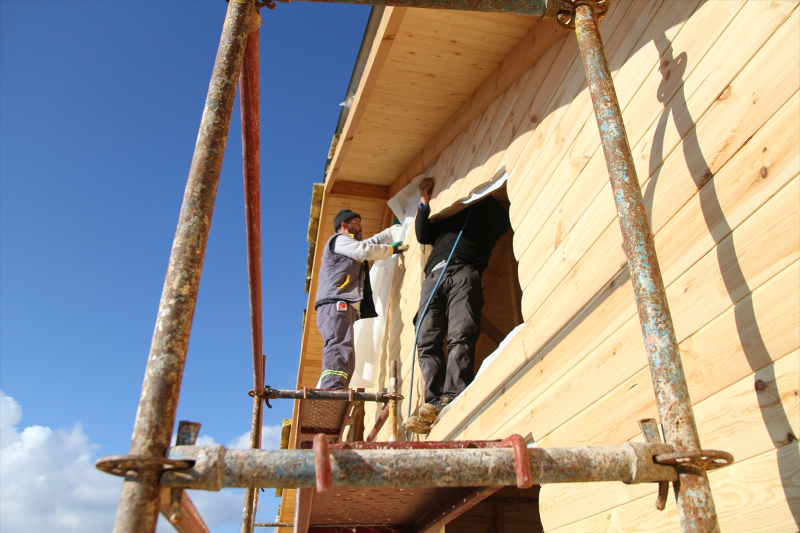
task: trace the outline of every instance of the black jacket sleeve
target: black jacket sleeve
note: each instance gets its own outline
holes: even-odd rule
[[[419,208],[415,220],[415,230],[417,241],[421,244],[434,244],[435,240],[438,235],[437,228],[437,223],[429,221],[430,208],[429,204],[425,209]]]

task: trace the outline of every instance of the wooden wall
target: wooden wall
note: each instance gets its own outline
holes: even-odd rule
[[[796,439],[800,427],[800,216],[800,123],[800,17],[795,0],[655,0],[646,2],[616,0],[601,27],[651,223],[703,446],[733,452],[737,464],[710,474],[723,531],[796,531],[800,522],[800,453]],[[430,440],[487,439],[530,433],[541,446],[612,444],[638,439],[637,419],[658,417],[620,233],[596,126],[575,39],[562,39],[443,151],[436,168],[435,211],[445,213],[470,191],[507,171],[514,253],[519,262],[524,328],[433,430]],[[614,484],[544,486],[540,496],[545,531],[678,531],[674,502],[661,514],[654,509],[654,487]],[[403,395],[407,392],[414,332],[411,322],[417,307],[425,253],[412,237],[388,331],[384,373],[392,357],[401,360]],[[421,392],[418,367],[415,376],[415,406]]]

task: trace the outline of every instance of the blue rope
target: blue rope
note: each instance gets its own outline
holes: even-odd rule
[[[449,265],[452,257],[459,241],[472,213],[472,206],[470,206],[463,224],[458,234],[452,249],[431,294],[428,299],[421,315],[418,319],[412,356],[412,364],[410,379],[409,392],[408,417],[411,416],[413,394],[414,374],[417,351],[417,347],[419,332],[426,313],[430,304]]]

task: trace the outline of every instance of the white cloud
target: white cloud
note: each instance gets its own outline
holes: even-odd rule
[[[274,426],[262,426],[262,449],[279,449],[280,445],[280,440],[282,427],[279,424]],[[231,449],[249,449],[250,433],[249,431],[234,439],[226,444],[226,448]],[[201,436],[198,441],[202,438]]]
[[[112,528],[122,480],[101,472],[94,467],[94,452],[97,446],[91,443],[78,423],[68,430],[31,426],[19,432],[16,427],[22,416],[21,406],[14,399],[0,391],[0,509],[0,530],[4,533],[32,533],[58,531],[66,533],[94,533],[107,532]]]
[[[99,471],[94,465],[98,446],[90,441],[78,422],[68,430],[33,425],[19,430],[18,425],[22,419],[22,406],[0,390],[0,510],[0,532],[5,533],[33,533],[58,531],[62,533],[106,533],[112,529],[118,503],[122,479]],[[224,490],[220,492],[189,491],[190,496],[209,527],[221,531],[238,531],[241,518],[243,490]],[[279,448],[281,426],[263,426],[263,448]],[[249,444],[249,432],[227,443],[227,448],[247,448]],[[159,517],[158,532],[176,531],[164,518]],[[196,440],[198,445],[215,444],[214,437],[203,435]]]

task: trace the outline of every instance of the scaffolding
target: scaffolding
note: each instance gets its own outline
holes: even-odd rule
[[[260,211],[259,8],[276,8],[272,0],[230,0],[190,171],[158,312],[129,455],[99,459],[98,468],[125,478],[114,528],[115,533],[153,533],[159,511],[182,533],[208,531],[184,489],[219,490],[225,487],[245,487],[242,533],[252,533],[254,526],[294,527],[295,533],[305,533],[314,526],[310,514],[314,494],[336,499],[335,489],[403,490],[413,488],[448,491],[438,504],[413,517],[409,531],[424,533],[438,528],[502,487],[550,483],[605,481],[660,484],[656,508],[663,509],[672,482],[683,533],[703,533],[720,531],[706,471],[733,462],[731,454],[701,448],[652,235],[597,21],[608,11],[608,0],[321,0],[329,2],[516,13],[554,19],[575,31],[596,116],[631,276],[665,443],[653,419],[639,422],[646,442],[603,447],[529,448],[517,434],[503,441],[397,442],[397,392],[368,393],[357,391],[277,391],[264,386],[265,358],[262,354]],[[227,450],[221,445],[195,446],[199,424],[181,422],[175,447],[169,447],[211,219],[237,84],[240,85],[254,387],[250,450]],[[296,428],[295,449],[260,450],[262,409],[265,401],[287,397],[312,410],[314,404],[328,404],[338,427],[312,433]],[[350,411],[365,400],[387,403],[378,423],[389,420],[392,442],[374,443],[379,427],[363,442],[340,442],[345,424],[358,418]],[[255,524],[258,491],[260,487],[299,488],[294,524]],[[356,532],[360,526],[379,531],[401,531],[397,523],[373,523],[345,524]],[[327,522],[326,528],[345,525]]]

